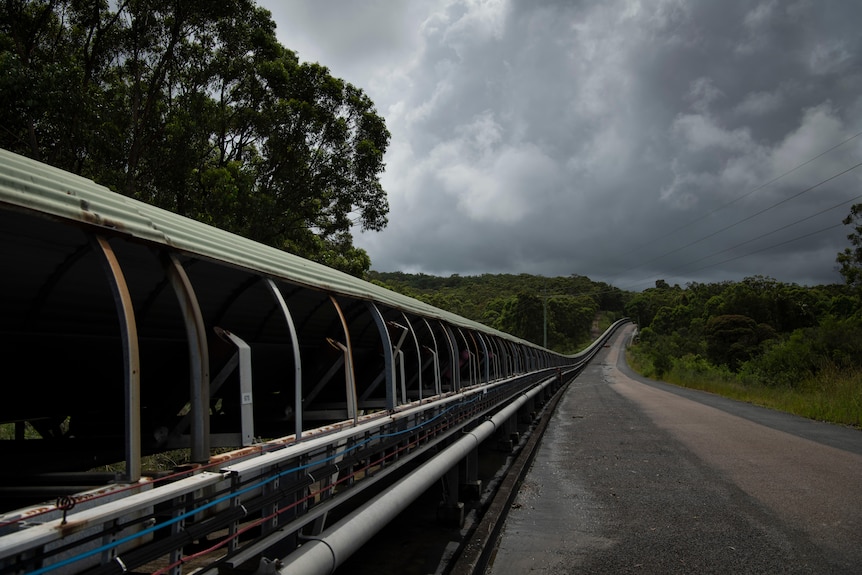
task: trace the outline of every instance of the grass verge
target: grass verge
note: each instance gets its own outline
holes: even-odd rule
[[[818,374],[799,381],[793,387],[768,385],[751,377],[743,378],[725,368],[713,366],[702,358],[691,356],[673,359],[670,369],[659,375],[649,356],[636,346],[628,349],[626,356],[630,367],[641,375],[684,387],[701,390],[726,397],[820,421],[834,423],[862,429],[862,369],[840,369],[832,367],[821,370]]]

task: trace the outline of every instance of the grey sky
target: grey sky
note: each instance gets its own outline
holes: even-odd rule
[[[841,282],[834,256],[847,245],[848,227],[839,225],[853,203],[862,201],[862,166],[836,177],[862,160],[862,105],[862,4],[854,0],[751,1],[615,0],[550,1],[478,0],[292,0],[259,2],[273,12],[280,41],[305,60],[318,61],[371,96],[392,134],[383,181],[391,206],[389,227],[383,232],[356,234],[356,244],[368,250],[374,269],[435,274],[531,273],[549,276],[578,274],[636,291],[662,278],[670,282],[737,280],[757,274],[804,284]],[[812,162],[804,163],[849,138],[854,138]]]

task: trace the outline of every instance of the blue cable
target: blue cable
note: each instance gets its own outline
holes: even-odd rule
[[[379,433],[321,460],[291,468],[252,485],[219,498],[164,522],[150,527],[115,541],[47,566],[32,571],[27,575],[40,575],[112,549],[163,528],[174,524],[209,508],[247,492],[261,487],[284,476],[324,463],[342,456],[377,439],[394,437],[412,432],[426,426],[456,408],[465,406],[478,400],[478,394],[468,401],[462,401],[442,411],[433,417],[419,424],[407,429],[391,433]]]

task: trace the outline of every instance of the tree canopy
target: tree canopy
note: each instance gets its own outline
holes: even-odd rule
[[[331,75],[324,65],[300,62],[296,54],[278,43],[271,14],[250,0],[211,2],[204,0],[10,0],[0,5],[0,88],[5,104],[0,110],[0,146],[95,180],[115,191],[360,276],[371,266],[368,255],[353,246],[350,230],[355,223],[363,230],[380,230],[387,224],[388,202],[379,180],[390,135],[369,97],[360,89]]]
[[[399,272],[380,272],[370,271],[369,278],[380,285],[541,345],[547,344],[550,349],[564,353],[578,352],[596,336],[595,331],[601,328],[596,322],[600,315],[606,324],[622,316],[627,294],[603,282],[595,282],[584,276],[549,277],[526,274],[484,274],[480,276],[460,276],[440,277],[423,274],[410,274]]]
[[[837,261],[840,265],[840,272],[848,285],[855,287],[862,287],[862,204],[856,204],[851,207],[850,213],[843,221],[843,225],[853,225],[853,231],[847,236],[852,246],[847,248],[837,255]]]

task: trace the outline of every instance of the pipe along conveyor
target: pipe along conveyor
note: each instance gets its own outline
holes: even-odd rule
[[[0,264],[6,273],[0,289],[3,308],[0,338],[5,374],[0,405],[0,454],[6,464],[0,475],[0,574],[153,572],[179,574],[185,569],[247,568],[264,558],[309,566],[307,572],[329,572],[427,485],[474,457],[479,444],[492,436],[505,441],[513,422],[575,376],[618,324],[580,354],[563,355],[317,264],[114,193],[84,179],[0,149]],[[450,510],[458,520],[457,500]]]

